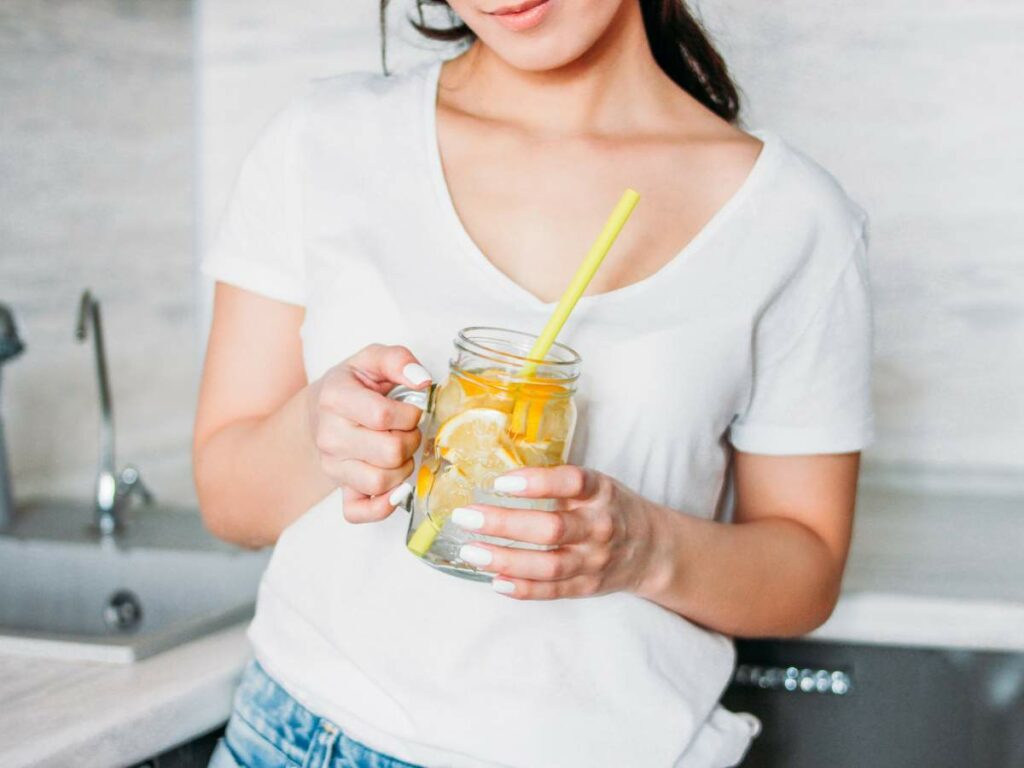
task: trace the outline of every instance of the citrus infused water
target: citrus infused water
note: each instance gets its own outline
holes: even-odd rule
[[[528,374],[519,348],[525,344],[528,349],[532,336],[494,329],[466,329],[455,344],[462,353],[452,361],[449,378],[432,393],[425,423],[422,457],[417,471],[407,547],[435,567],[472,578],[490,578],[459,558],[459,549],[467,542],[479,540],[514,546],[532,546],[466,531],[449,521],[454,508],[476,503],[552,510],[550,500],[518,499],[492,491],[494,478],[516,468],[555,466],[566,462],[577,414],[573,398],[579,358],[566,347],[552,351],[573,364],[560,368],[558,362],[538,365]],[[471,331],[487,331],[486,338],[472,340],[463,337]],[[488,354],[483,355],[477,346],[483,344]],[[512,350],[505,334],[512,334]]]

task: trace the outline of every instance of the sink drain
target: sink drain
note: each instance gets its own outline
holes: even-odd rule
[[[108,627],[122,631],[126,631],[135,628],[142,619],[142,605],[136,594],[129,590],[118,590],[109,597],[103,611],[103,618]]]

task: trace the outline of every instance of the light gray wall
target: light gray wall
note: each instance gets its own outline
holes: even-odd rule
[[[923,464],[939,475],[970,470],[1011,480],[1024,474],[1024,141],[1024,80],[1024,4],[1016,0],[943,0],[864,0],[854,3],[837,0],[705,0],[703,5],[747,97],[749,125],[772,127],[831,169],[872,216],[872,271],[877,310],[876,398],[880,439],[867,456],[876,470],[896,466],[906,473]]]
[[[72,340],[79,291],[89,285],[102,300],[115,403],[119,459],[136,463],[161,501],[192,502],[188,454],[197,375],[193,240],[193,115],[192,18],[189,0],[49,0],[6,0],[0,4],[0,300],[13,305],[28,350],[3,370],[2,404],[18,495],[39,493],[90,494],[96,458],[97,403],[91,351]]]

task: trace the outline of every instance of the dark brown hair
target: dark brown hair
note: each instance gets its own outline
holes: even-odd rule
[[[653,56],[663,71],[684,90],[713,112],[732,123],[737,119],[740,107],[737,89],[730,76],[726,64],[700,23],[688,8],[684,0],[639,0],[646,33]],[[419,17],[409,20],[422,35],[434,40],[453,42],[467,42],[473,39],[473,32],[448,9],[452,23],[446,27],[433,27],[424,22],[423,7],[448,7],[446,0],[415,0]],[[389,0],[380,0],[380,21],[382,40],[382,61],[386,70],[386,10]]]

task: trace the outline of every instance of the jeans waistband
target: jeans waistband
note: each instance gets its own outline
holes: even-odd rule
[[[308,752],[322,720],[298,702],[274,680],[267,673],[258,661],[252,660],[244,673],[235,697],[234,706],[236,712],[265,737],[286,753]]]
[[[271,677],[257,661],[252,660],[245,671],[235,697],[234,716],[246,721],[251,728],[296,765],[313,765],[331,768],[417,768],[417,766],[379,752],[349,737],[332,722],[315,714],[302,705]],[[227,740],[231,744],[232,729],[229,723]]]

